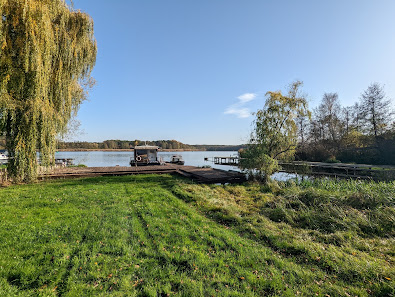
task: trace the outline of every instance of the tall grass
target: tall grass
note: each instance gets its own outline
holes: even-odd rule
[[[290,182],[272,186],[262,186],[258,184],[250,184],[242,186],[204,186],[189,184],[180,184],[174,188],[174,193],[192,204],[204,214],[217,222],[228,226],[238,232],[240,236],[254,239],[300,264],[307,264],[349,283],[365,288],[367,293],[379,296],[389,296],[394,293],[394,247],[395,213],[394,208],[395,184],[351,181],[315,180],[314,181]]]
[[[360,205],[354,208],[348,199],[353,195],[362,195],[364,190],[354,192],[350,184],[333,192],[328,185],[286,184],[270,188],[256,184],[217,186],[196,185],[188,181],[167,175],[157,176],[140,176],[108,177],[49,182],[32,185],[14,186],[0,189],[0,296],[317,296],[391,296],[394,292],[394,234],[374,233],[347,219],[343,214],[359,216],[361,213],[385,207],[393,210],[392,200],[384,199],[387,193],[394,194],[393,185],[384,184],[387,190],[375,207],[370,208]],[[307,212],[320,209],[324,218],[330,203],[338,203],[332,215],[338,213],[334,222],[342,228],[329,229],[313,222],[314,215]],[[372,214],[367,214],[366,223],[393,231],[391,224],[386,225]]]

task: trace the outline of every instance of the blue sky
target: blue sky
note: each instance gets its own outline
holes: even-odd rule
[[[252,112],[264,106],[266,91],[284,90],[288,84],[297,79],[303,80],[311,109],[317,106],[325,92],[337,92],[342,105],[352,105],[372,82],[383,84],[388,98],[395,99],[395,1],[391,0],[325,0],[193,0],[74,0],[74,7],[88,13],[95,21],[95,34],[98,44],[97,64],[92,74],[97,82],[87,101],[81,106],[78,117],[83,132],[72,140],[101,141],[107,139],[145,139],[149,140],[174,139],[190,144],[236,144],[245,143],[251,130]]]

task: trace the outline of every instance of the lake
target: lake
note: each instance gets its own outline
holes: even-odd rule
[[[89,167],[103,167],[120,165],[118,166],[129,166],[130,159],[133,155],[133,151],[84,151],[80,152],[70,151],[64,151],[55,153],[55,158],[70,158],[74,159],[74,165],[83,164]],[[212,162],[203,160],[206,158],[213,159],[213,157],[222,157],[237,156],[237,151],[195,151],[173,152],[167,151],[165,152],[159,152],[158,155],[163,158],[164,161],[170,161],[172,155],[181,155],[185,161],[185,165],[190,166],[198,166],[196,167],[209,166],[215,168],[227,170],[236,170],[239,168],[232,166],[216,165]]]
[[[80,152],[72,151],[62,151],[55,154],[55,158],[70,158],[74,159],[74,165],[83,164],[89,167],[103,167],[120,165],[118,166],[129,166],[130,159],[133,155],[133,151],[84,151]],[[172,155],[178,154],[182,156],[187,166],[195,166],[199,167],[206,166],[210,166],[214,168],[225,170],[234,170],[239,171],[239,167],[224,165],[219,165],[215,164],[211,161],[204,161],[205,157],[212,161],[214,157],[221,157],[238,156],[238,151],[195,151],[173,152],[167,151],[165,152],[159,152],[158,155],[163,158],[164,161],[170,161]],[[272,178],[282,181],[297,177],[295,174],[282,173],[280,172],[273,175]]]

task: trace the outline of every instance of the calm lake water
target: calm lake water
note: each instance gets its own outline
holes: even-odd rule
[[[102,167],[119,165],[120,166],[129,166],[130,159],[133,155],[133,152],[129,151],[126,152],[118,151],[111,152],[107,151],[100,151],[78,152],[65,151],[61,152],[57,152],[55,155],[56,158],[70,158],[74,159],[74,165],[83,164],[89,167]],[[172,155],[181,155],[185,161],[185,165],[202,167],[208,165],[214,168],[229,170],[237,170],[237,167],[216,165],[212,162],[203,160],[206,158],[213,159],[213,157],[222,157],[237,156],[237,151],[186,151],[184,152],[159,152],[159,156],[163,158],[164,161],[170,161]]]
[[[130,159],[133,155],[133,152],[129,151],[124,152],[120,151],[108,152],[110,151],[98,151],[80,152],[65,151],[61,152],[57,152],[55,155],[56,158],[70,158],[74,159],[74,165],[83,164],[89,167],[103,167],[120,165],[118,166],[129,166]],[[201,167],[204,166],[210,166],[214,168],[225,170],[234,170],[239,171],[239,168],[234,166],[217,165],[210,161],[204,161],[205,158],[209,158],[209,160],[213,160],[213,157],[221,157],[238,156],[238,151],[186,151],[184,152],[159,152],[159,156],[163,158],[164,161],[170,161],[172,155],[181,155],[185,161],[185,165]],[[277,173],[272,176],[274,179],[283,181],[296,177],[296,174],[281,173]]]

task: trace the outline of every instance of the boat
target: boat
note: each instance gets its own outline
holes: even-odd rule
[[[184,165],[185,162],[184,161],[181,155],[173,155],[171,158],[171,159],[169,163],[174,164],[180,165]]]
[[[0,153],[0,164],[4,164],[8,163],[8,159],[9,159],[7,155],[3,153]]]
[[[63,167],[69,166],[73,166],[74,164],[74,159],[68,158],[56,158],[55,161],[55,165],[59,165]]]
[[[151,146],[145,145],[143,146],[135,146],[134,149],[134,156],[131,158],[130,163],[131,166],[137,166],[156,165],[163,165],[164,163],[160,157],[158,157],[158,153],[159,147],[155,146]]]

